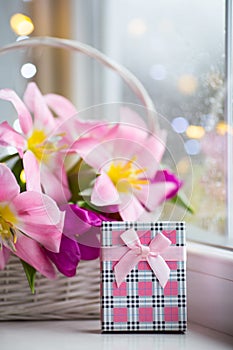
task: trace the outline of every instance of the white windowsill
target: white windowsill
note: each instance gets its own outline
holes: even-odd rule
[[[233,300],[232,296],[233,286],[233,253],[225,249],[210,247],[203,244],[188,242],[187,245],[187,253],[188,257],[187,262],[187,281],[188,317],[189,321],[208,327],[227,334],[233,335],[233,325],[232,321],[233,309]]]
[[[54,350],[93,349],[97,350],[126,349],[136,350],[149,349],[164,349],[195,350],[199,348],[207,350],[228,350],[232,349],[232,337],[217,332],[194,324],[189,324],[187,333],[183,334],[177,334],[145,333],[141,334],[137,333],[117,334],[100,334],[100,322],[96,320],[88,321],[79,320],[81,321],[40,321],[33,322],[29,321],[25,322],[16,321],[12,322],[2,322],[0,326],[1,346],[1,350],[7,350],[15,348],[17,345],[17,350],[25,350],[29,349],[38,350],[45,349]]]

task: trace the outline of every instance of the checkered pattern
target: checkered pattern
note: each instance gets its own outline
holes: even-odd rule
[[[116,262],[108,261],[101,261],[101,268],[102,277],[101,290],[102,318],[102,332],[125,331],[141,331],[184,332],[186,329],[186,270],[185,261],[175,261],[167,262],[171,271],[169,280],[164,289],[160,285],[156,277],[146,261],[140,261],[136,267],[130,272],[123,283],[117,289],[113,268]],[[172,245],[181,246],[185,246],[185,224],[180,222],[134,223],[132,222],[103,222],[102,229],[102,247],[118,246],[123,244],[120,236],[122,232],[132,227],[136,230],[140,238],[142,244],[148,244],[155,237],[158,232],[162,232],[166,236],[172,241]]]

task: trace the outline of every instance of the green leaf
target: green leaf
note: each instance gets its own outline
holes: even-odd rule
[[[16,154],[7,155],[4,157],[0,159],[0,162],[3,163],[4,163],[16,157],[17,155],[18,157],[18,153],[14,153]]]
[[[35,282],[36,270],[32,266],[25,262],[26,261],[21,260],[22,265],[24,269],[28,282],[32,293],[33,295],[35,292]]]
[[[194,208],[192,207],[184,193],[180,191],[179,194],[178,194],[171,199],[170,202],[174,204],[178,205],[186,209],[189,213],[194,214],[195,212]]]
[[[68,176],[68,178],[69,188],[71,192],[71,196],[70,201],[74,203],[79,202],[77,201],[82,201],[83,197],[80,193],[81,192],[85,189],[86,189],[93,186],[93,184],[96,179],[97,175],[95,169],[94,169],[85,163],[83,162],[79,162],[69,171]]]
[[[84,200],[79,200],[77,203],[77,205],[81,208],[87,209],[94,212],[99,212],[98,210],[92,207]]]

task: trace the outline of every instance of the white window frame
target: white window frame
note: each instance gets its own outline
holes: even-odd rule
[[[188,319],[191,321],[227,334],[233,335],[233,324],[232,320],[233,310],[233,256],[232,251],[222,248],[214,247],[209,245],[187,241],[187,279],[188,301]],[[233,47],[232,43],[233,37],[233,30],[232,21],[233,15],[232,0],[226,0],[226,62],[226,92],[225,105],[226,121],[230,127],[232,127],[233,113],[232,103],[233,91],[233,71],[232,67],[233,51]],[[227,213],[228,221],[226,229],[226,235],[229,240],[232,240],[233,230],[233,150],[232,134],[228,132],[228,154],[227,159],[228,165],[227,184],[228,188],[227,205]],[[191,230],[193,228],[187,227]]]
[[[232,106],[233,92],[233,67],[232,63],[233,55],[233,23],[232,25],[233,17],[232,0],[226,0],[226,14],[225,18],[226,28],[226,64],[226,101],[225,105],[226,121],[231,129],[233,126],[233,110]],[[228,131],[227,154],[227,164],[228,171],[227,178],[227,214],[228,219],[227,230],[227,234],[229,238],[233,239],[233,161],[233,148],[232,133]]]

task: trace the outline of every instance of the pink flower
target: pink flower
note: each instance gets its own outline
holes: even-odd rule
[[[65,212],[65,220],[64,225],[63,234],[67,237],[78,242],[79,247],[82,260],[90,260],[95,259],[99,256],[100,244],[100,238],[101,226],[103,221],[112,221],[110,216],[106,215],[83,208],[81,208],[75,204],[67,204],[62,206],[62,208]]]
[[[63,231],[61,237],[60,247],[58,253],[44,248],[44,251],[46,255],[54,264],[61,273],[68,277],[74,276],[76,273],[76,269],[81,257],[79,246],[77,242],[73,239],[71,239],[63,234],[64,232],[64,226]],[[41,189],[39,179],[40,179],[38,165],[31,151],[27,151],[25,155],[23,160],[26,177],[26,186],[27,190],[40,192],[41,194]],[[62,216],[63,215],[64,223],[65,225],[66,218],[65,220],[66,214],[64,210]]]
[[[21,158],[25,156],[28,151],[31,151],[40,171],[40,183],[44,192],[50,196],[59,203],[65,202],[69,199],[70,195],[67,178],[64,167],[64,155],[61,153],[66,149],[69,136],[66,128],[62,134],[62,125],[64,121],[77,113],[77,111],[70,102],[61,96],[54,95],[42,96],[35,83],[29,83],[26,90],[23,98],[24,102],[19,98],[13,90],[7,89],[0,90],[0,98],[12,102],[17,112],[22,133],[16,131],[6,122],[0,123],[0,145],[6,146],[9,145],[16,148]],[[60,112],[60,117],[55,118],[48,106],[47,99],[51,104],[51,99],[55,102]]]
[[[142,119],[135,114],[132,116],[129,111],[124,109],[126,116],[120,123],[113,125],[100,141],[87,136],[80,139],[74,144],[74,148],[87,164],[95,168],[98,175],[92,188],[85,188],[85,182],[82,178],[80,169],[79,186],[85,199],[90,198],[90,205],[95,206],[102,211],[113,212],[119,212],[122,220],[141,220],[147,212],[153,211],[162,203],[167,199],[172,197],[176,194],[182,184],[175,176],[161,171],[160,164],[165,148],[165,142],[166,136],[164,132],[160,131],[156,134],[150,133]],[[127,121],[129,115],[131,121]]]
[[[46,251],[46,253],[56,266],[61,273],[69,277],[74,276],[76,273],[77,266],[80,260],[92,260],[99,257],[100,245],[100,239],[101,225],[103,220],[109,220],[109,218],[97,213],[92,212],[86,209],[82,208],[75,204],[67,204],[62,206],[62,208],[65,212],[65,219],[63,232],[60,249],[59,253],[54,253],[50,251]]]
[[[46,254],[49,258],[55,265],[60,272],[64,275],[68,277],[72,277],[75,276],[77,267],[81,257],[80,249],[78,243],[74,240],[71,239],[64,235],[62,235],[60,249],[61,250],[57,253],[51,252],[53,251],[46,250]]]
[[[64,213],[61,212],[54,201],[46,195],[35,191],[26,191],[21,193],[18,185],[14,176],[8,167],[4,164],[0,164],[0,176],[1,180],[0,195],[0,269],[4,268],[11,252],[32,266],[42,274],[49,278],[54,278],[56,274],[52,264],[45,253],[43,247],[53,252],[59,251],[64,221]]]

